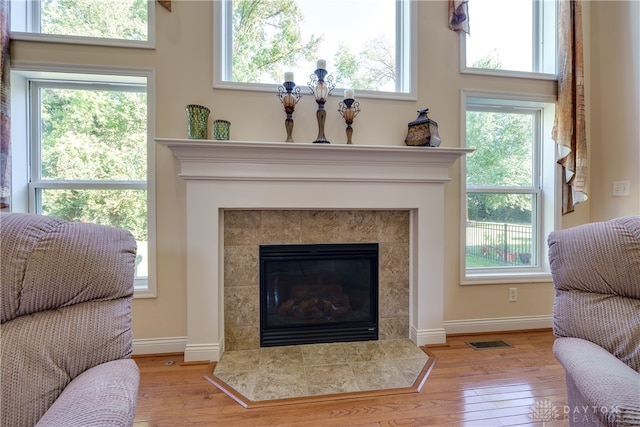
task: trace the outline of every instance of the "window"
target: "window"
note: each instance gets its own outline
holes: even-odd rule
[[[555,0],[474,0],[469,2],[469,13],[471,26],[470,35],[462,36],[463,63],[465,72],[499,73],[512,75],[538,73],[555,79],[556,71],[556,19],[557,5]]]
[[[155,14],[155,1],[136,0],[11,0],[11,38],[16,39],[121,46],[154,47],[154,35],[153,26]]]
[[[465,125],[466,133],[466,146],[476,150],[465,159],[466,179],[463,218],[466,224],[463,228],[465,278],[471,281],[493,276],[526,276],[528,281],[533,276],[548,272],[545,237],[554,225],[553,206],[555,202],[555,146],[550,137],[555,105],[551,102],[531,101],[514,97],[510,98],[467,96]]]
[[[72,221],[93,222],[129,230],[137,241],[135,285],[137,295],[148,296],[155,290],[150,284],[149,273],[153,271],[154,223],[148,176],[149,163],[150,125],[149,75],[114,75],[52,72],[30,72],[14,70],[12,74],[12,98],[16,100],[15,111],[24,110],[27,114],[12,121],[12,140],[15,144],[14,153],[14,192],[16,196],[14,210],[48,215]],[[24,158],[27,168],[21,167],[20,158]],[[25,153],[19,151],[21,143]]]
[[[247,0],[224,0],[214,3],[214,22],[220,22],[220,34],[215,34],[216,50],[216,85],[225,87],[273,90],[269,85],[282,84],[285,71],[292,71],[297,85],[303,87],[308,83],[319,59],[327,60],[327,69],[337,88],[352,88],[361,93],[408,94],[415,89],[411,79],[416,75],[410,60],[414,43],[415,26],[412,22],[414,2],[407,0],[351,0],[335,3],[312,0],[277,0],[258,2]]]

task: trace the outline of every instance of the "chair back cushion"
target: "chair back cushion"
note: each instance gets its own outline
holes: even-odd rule
[[[586,339],[604,348],[636,371],[640,372],[640,216],[630,216],[607,221],[591,223],[551,233],[548,239],[550,264],[556,293],[554,303],[554,333],[559,337],[574,337]]]
[[[0,310],[2,324],[1,369],[3,388],[0,425],[31,426],[35,424],[72,380],[86,370],[105,362],[129,357],[132,352],[132,328],[131,307],[133,292],[136,246],[134,238],[128,231],[93,224],[68,222],[45,216],[2,212],[0,216]]]

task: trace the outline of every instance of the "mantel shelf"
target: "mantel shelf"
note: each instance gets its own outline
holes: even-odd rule
[[[449,181],[449,168],[457,159],[474,150],[465,148],[419,147],[381,145],[357,145],[269,142],[225,141],[157,138],[157,143],[169,148],[181,164],[180,176],[186,179],[227,179],[328,180],[388,181],[439,182]]]

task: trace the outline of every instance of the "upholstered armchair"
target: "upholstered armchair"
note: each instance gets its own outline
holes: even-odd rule
[[[132,351],[132,301],[136,243],[130,233],[119,229],[92,224],[68,222],[45,216],[2,212],[0,216],[0,249],[1,365],[2,391],[0,425],[10,427],[37,426],[131,426],[135,414],[139,377],[137,365],[130,358]]]
[[[569,405],[562,411],[568,418],[571,426],[640,426],[640,216],[619,218],[609,221],[592,223],[551,233],[548,239],[550,264],[555,288],[553,327],[557,338],[553,347],[554,354],[565,369]]]

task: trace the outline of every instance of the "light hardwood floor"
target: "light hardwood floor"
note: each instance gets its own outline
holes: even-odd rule
[[[434,346],[426,348],[437,359],[420,393],[350,399],[338,399],[331,401],[245,409],[204,378],[212,365],[183,363],[181,355],[146,356],[135,358],[140,368],[141,376],[137,411],[133,427],[168,426],[277,426],[281,427],[388,426],[463,426],[484,427],[520,425],[543,426],[539,411],[552,405],[555,417],[553,421],[546,420],[544,426],[569,426],[563,418],[563,409],[566,402],[564,371],[554,357],[551,350],[554,338],[551,330],[460,336],[449,336],[447,346]],[[513,345],[513,348],[474,350],[465,341],[502,339]],[[167,361],[176,361],[168,366]]]

